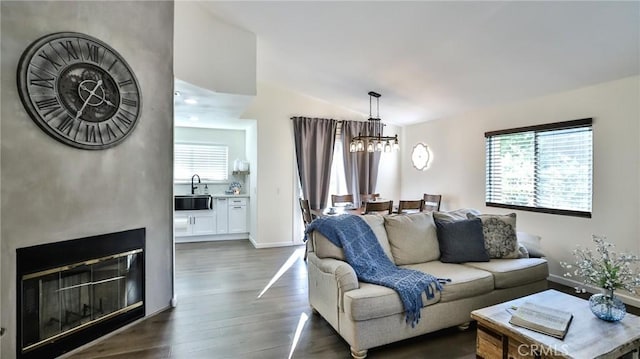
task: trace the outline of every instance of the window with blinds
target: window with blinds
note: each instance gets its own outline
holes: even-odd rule
[[[592,154],[593,149],[592,138],[592,118],[579,120],[489,132],[485,133],[486,143],[486,205],[490,206],[591,218],[592,204],[592,179],[593,175]]]
[[[228,146],[219,145],[184,143],[176,143],[174,147],[174,182],[190,181],[194,174],[198,174],[202,181],[224,181],[228,180]]]

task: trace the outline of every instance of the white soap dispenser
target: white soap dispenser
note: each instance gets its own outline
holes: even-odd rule
[[[209,191],[208,186],[209,185],[205,184],[204,189],[204,194],[207,195],[209,194]]]

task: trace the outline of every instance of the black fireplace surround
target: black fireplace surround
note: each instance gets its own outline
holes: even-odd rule
[[[16,280],[17,306],[16,357],[24,359],[41,358],[54,358],[145,316],[145,228],[130,230],[16,249],[17,273]]]

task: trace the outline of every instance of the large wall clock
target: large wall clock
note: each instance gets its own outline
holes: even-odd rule
[[[104,42],[85,34],[70,32],[60,32],[45,36],[32,43],[23,53],[18,66],[18,89],[22,103],[35,123],[50,136],[61,142],[77,148],[95,150],[109,148],[122,142],[134,129],[140,117],[142,101],[139,84],[132,70],[120,54]]]

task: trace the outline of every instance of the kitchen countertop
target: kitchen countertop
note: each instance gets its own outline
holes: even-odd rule
[[[241,198],[247,198],[251,197],[249,195],[245,193],[246,194],[240,194],[236,195],[232,194],[208,194],[213,198],[232,198],[236,197]],[[199,194],[193,195],[189,194],[174,194],[174,196],[205,196],[207,195]]]

